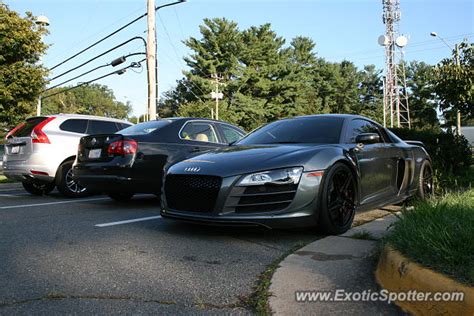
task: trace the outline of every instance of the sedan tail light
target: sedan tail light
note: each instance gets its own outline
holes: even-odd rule
[[[109,145],[107,150],[108,154],[115,155],[126,155],[135,154],[137,151],[138,145],[136,141],[132,139],[128,139],[126,140],[122,140],[116,141],[112,143]]]
[[[31,134],[32,142],[35,143],[45,143],[49,144],[50,143],[49,139],[45,133],[42,130],[46,124],[55,119],[55,117],[48,117],[48,118],[42,121],[37,125],[34,128]]]

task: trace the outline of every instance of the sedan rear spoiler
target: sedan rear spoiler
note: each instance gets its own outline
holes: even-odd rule
[[[425,144],[423,142],[419,141],[409,140],[405,140],[404,142],[411,145],[419,146],[425,148]]]

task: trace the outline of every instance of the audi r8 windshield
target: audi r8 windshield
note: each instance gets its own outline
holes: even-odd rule
[[[247,136],[236,144],[241,145],[278,144],[305,143],[332,144],[339,143],[340,135],[344,119],[339,117],[329,117],[301,117],[273,122],[258,129]]]

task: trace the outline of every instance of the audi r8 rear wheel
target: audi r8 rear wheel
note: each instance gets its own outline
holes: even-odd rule
[[[424,200],[425,200],[430,197],[434,193],[433,172],[431,164],[428,160],[425,160],[422,165],[420,171],[420,175],[419,179],[417,195],[419,199]]]
[[[352,172],[349,167],[342,163],[336,163],[330,168],[325,177],[322,190],[320,215],[318,225],[321,230],[329,234],[340,234],[346,232],[351,226],[354,218],[356,205],[356,182]]]

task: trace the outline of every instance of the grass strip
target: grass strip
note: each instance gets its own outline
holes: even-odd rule
[[[451,192],[437,199],[415,203],[413,210],[404,212],[400,220],[395,223],[392,233],[384,239],[397,250],[410,259],[422,265],[442,273],[470,286],[474,286],[474,188],[463,192]]]

